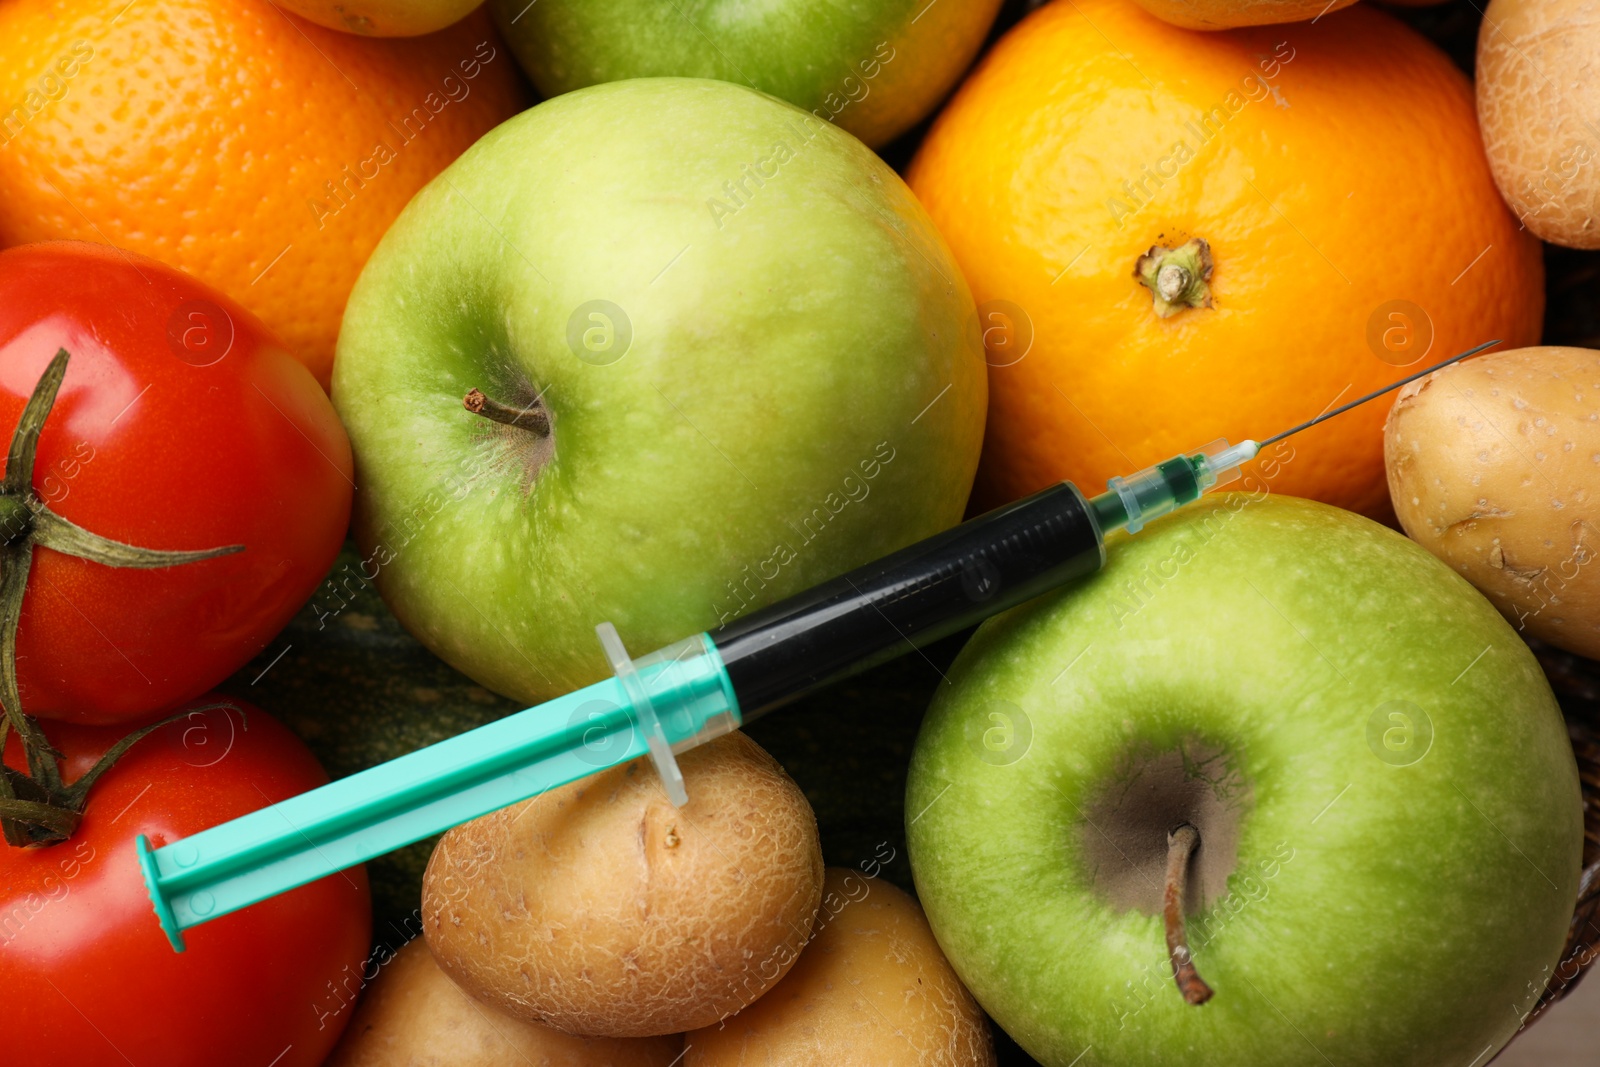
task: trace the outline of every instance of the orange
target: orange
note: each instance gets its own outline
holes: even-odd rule
[[[95,241],[155,257],[216,286],[262,318],[326,386],[344,304],[358,272],[387,227],[415,192],[482,134],[525,105],[523,85],[512,58],[482,12],[438,34],[413,39],[374,40],[328,30],[283,13],[265,0],[10,0],[0,4],[0,246],[61,237]]]
[[[1261,439],[1458,351],[1498,337],[1508,349],[1537,342],[1543,305],[1541,250],[1500,201],[1480,145],[1470,84],[1440,51],[1393,18],[1360,5],[1305,24],[1206,33],[1176,29],[1126,0],[1057,0],[1018,24],[975,70],[931,130],[909,171],[909,182],[949,242],[978,300],[991,360],[989,421],[977,495],[983,505],[1015,498],[1064,478],[1094,492],[1109,478],[1225,437]],[[1247,474],[1278,490],[1381,516],[1387,509],[1381,430],[1389,402],[1380,399],[1268,450]],[[1199,238],[1210,246],[1209,299],[1160,317],[1153,292],[1134,276],[1143,254]]]

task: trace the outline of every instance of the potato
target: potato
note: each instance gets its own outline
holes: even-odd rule
[[[898,888],[847,869],[828,869],[818,930],[786,977],[758,1001],[723,1024],[687,1034],[684,1067],[853,1067],[973,1067],[997,1062],[987,1020],[945,959],[918,904]]]
[[[425,936],[444,970],[467,990],[502,1011],[578,1034],[622,1037],[674,1033],[711,1024],[754,1000],[781,977],[809,935],[819,905],[824,869],[815,818],[803,794],[771,756],[736,732],[679,756],[690,800],[682,810],[672,807],[650,762],[639,759],[461,826],[446,834],[431,857],[424,879],[422,913]]]
[[[1592,249],[1600,246],[1600,144],[1592,119],[1600,110],[1600,5],[1593,0],[1490,0],[1480,30],[1476,68],[1476,90],[1479,121],[1491,169],[1502,194],[1525,225],[1541,239],[1570,247]]]
[[[362,997],[354,1017],[325,1067],[501,1067],[527,1064],[536,1067],[668,1067],[681,1055],[682,1041],[678,1036],[635,1039],[583,1038],[505,1016],[472,999],[439,970],[438,965],[421,939],[408,943],[383,966]]]
[[[1600,513],[1600,352],[1580,348],[1538,347],[1491,353],[1445,369],[1401,389],[1384,428],[1387,475],[1394,508],[1407,533],[1478,587],[1515,626],[1540,639],[1583,656],[1600,657]]]

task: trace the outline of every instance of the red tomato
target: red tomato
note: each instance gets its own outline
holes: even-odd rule
[[[323,784],[327,777],[306,747],[271,716],[234,700],[235,710],[203,711],[161,728],[137,743],[92,788],[81,825],[70,841],[30,850],[0,844],[0,990],[5,990],[7,1026],[0,1042],[0,1064],[38,1067],[315,1067],[327,1056],[349,1017],[370,943],[371,904],[364,868],[355,868],[188,930],[184,954],[174,952],[156,918],[140,874],[134,842],[142,832],[155,847]],[[64,754],[63,776],[75,781],[126,729],[58,724],[47,727],[48,737]],[[7,764],[23,767],[19,746],[8,745]]]
[[[104,724],[142,718],[205,692],[258,653],[312,594],[334,560],[347,529],[353,485],[350,445],[329,401],[312,376],[247,312],[199,282],[157,262],[96,245],[54,241],[0,252],[0,440],[8,440],[31,393],[58,348],[71,354],[63,386],[40,437],[33,483],[38,498],[63,517],[103,537],[153,549],[199,549],[244,544],[238,554],[156,570],[117,569],[36,547],[16,647],[23,710],[38,717]]]

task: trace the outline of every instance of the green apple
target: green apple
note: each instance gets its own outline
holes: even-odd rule
[[[1308,501],[1233,493],[1204,501],[1109,547],[1109,566],[1085,584],[1022,606],[984,625],[958,658],[926,718],[914,752],[907,797],[909,846],[916,886],[941,945],[978,1000],[1024,1048],[1046,1065],[1482,1067],[1518,1028],[1557,963],[1575,904],[1582,838],[1580,794],[1572,750],[1555,701],[1533,655],[1485,598],[1415,543],[1358,516]],[[1176,985],[1162,917],[1171,832],[1187,824],[1198,830],[1199,848],[1171,881],[1188,898],[1184,931],[1195,969],[1215,995],[1197,1006]]]
[[[725,622],[959,522],[981,448],[986,400],[985,363],[974,304],[954,259],[905,184],[855,138],[783,102],[728,82],[649,78],[603,85],[550,100],[491,131],[419,193],[380,243],[351,294],[339,341],[332,394],[355,447],[360,566],[342,581],[373,580],[398,618],[438,655],[489,688],[531,703],[595,680],[607,671],[593,627],[611,620],[635,655]]]
[[[518,60],[542,95],[549,97],[598,83],[648,76],[709,77],[747,85],[799,105],[824,121],[833,121],[873,147],[887,142],[922,119],[941,101],[974,58],[1000,6],[999,0],[766,0],[539,0],[492,0],[491,9]]]
[[[367,36],[394,37],[417,36],[438,31],[457,22],[481,5],[482,0],[276,0],[278,5],[310,21],[329,28]]]

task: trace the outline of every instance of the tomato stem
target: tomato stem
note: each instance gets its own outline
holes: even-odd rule
[[[0,542],[11,544],[28,536],[33,530],[33,513],[24,501],[14,496],[0,494]]]
[[[198,550],[156,550],[119,542],[88,531],[51,510],[32,489],[39,437],[54,405],[71,357],[63,347],[51,360],[26,403],[8,447],[5,475],[0,481],[0,708],[0,754],[10,731],[15,731],[23,748],[28,769],[26,775],[0,763],[0,827],[7,842],[15,846],[55,843],[68,838],[76,827],[92,782],[132,744],[161,723],[143,727],[119,741],[93,770],[68,787],[60,778],[60,754],[51,746],[34,718],[25,714],[17,680],[16,639],[35,547],[118,568],[153,569],[189,564],[244,550],[243,544]]]

